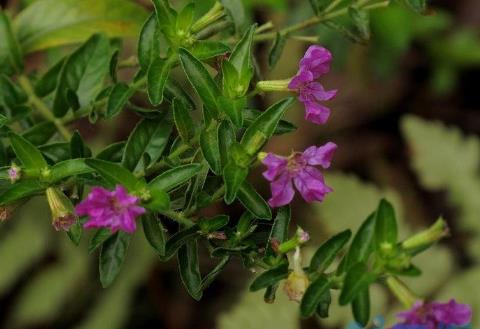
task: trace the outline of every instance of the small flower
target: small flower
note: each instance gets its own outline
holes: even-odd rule
[[[51,210],[52,216],[52,224],[56,231],[65,230],[63,231],[68,231],[72,225],[76,222],[78,216],[75,216],[73,206],[70,200],[60,191],[56,188],[52,187],[48,187],[46,191],[47,200]]]
[[[329,142],[321,147],[312,146],[308,148],[302,153],[295,152],[287,158],[270,153],[261,162],[266,165],[268,169],[262,174],[266,179],[271,182],[271,190],[272,196],[268,202],[271,207],[279,207],[287,204],[291,202],[295,193],[293,188],[292,181],[306,202],[318,201],[322,201],[327,193],[333,190],[325,184],[322,173],[314,166],[319,165],[325,169],[329,167],[332,158],[337,147],[335,143]]]
[[[302,268],[301,259],[300,248],[297,247],[295,253],[293,257],[293,271],[289,275],[287,279],[284,284],[284,291],[287,295],[291,301],[300,302],[304,294],[310,283],[308,278]]]
[[[418,302],[413,306],[411,310],[400,313],[396,316],[403,319],[403,322],[396,325],[391,329],[400,329],[415,328],[430,329],[447,328],[452,325],[455,326],[463,326],[470,323],[472,315],[472,311],[470,306],[465,304],[459,304],[453,299],[446,303],[439,303],[435,302],[429,303]]]
[[[289,90],[295,90],[299,95],[298,99],[306,106],[305,119],[317,124],[323,124],[327,122],[331,110],[318,102],[332,100],[337,94],[337,90],[326,91],[320,83],[315,81],[329,71],[332,58],[331,54],[326,48],[314,45],[309,47],[303,58],[300,62],[300,68],[296,76],[292,78],[288,86]]]
[[[303,230],[301,227],[298,227],[296,233],[296,235],[300,244],[302,244],[307,242],[310,240],[310,236],[308,232]]]
[[[84,225],[85,228],[95,228],[108,227],[113,232],[122,230],[128,233],[133,233],[136,229],[136,218],[145,213],[146,209],[138,205],[140,201],[138,197],[129,194],[123,186],[117,185],[114,191],[110,191],[101,187],[94,187],[85,199],[75,207],[75,211],[78,216],[89,216],[90,218]]]
[[[11,182],[11,183],[15,183],[17,181],[21,178],[21,168],[16,165],[17,164],[12,164],[10,168],[8,170],[8,176]]]

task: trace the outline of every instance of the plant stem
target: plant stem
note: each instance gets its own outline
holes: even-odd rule
[[[184,216],[184,214],[180,212],[177,212],[170,210],[166,211],[160,211],[161,214],[187,227],[187,228],[193,226],[194,224],[194,222],[190,219]]]
[[[299,31],[316,25],[324,21],[327,21],[340,16],[344,15],[348,13],[348,6],[331,12],[327,12],[320,16],[315,16],[301,22],[285,28],[278,32],[282,35],[287,35],[293,32]],[[268,40],[275,39],[277,32],[268,32],[270,33],[265,33],[254,36],[254,41],[264,41]],[[385,7],[389,5],[389,1],[382,2],[376,3],[362,7],[362,9],[369,10]],[[358,5],[361,6],[365,4],[371,0],[362,0],[364,1],[359,1]]]
[[[70,140],[71,136],[71,132],[64,126],[61,119],[55,117],[54,115],[45,103],[35,94],[34,89],[29,79],[23,75],[18,76],[18,81],[23,90],[25,91],[28,96],[29,101],[46,120],[52,121],[58,130],[58,132],[62,135],[65,140]]]
[[[164,168],[167,164],[167,160],[172,160],[176,157],[181,155],[190,149],[191,149],[191,145],[187,144],[182,144],[175,150],[170,154],[169,154],[167,158],[160,161],[154,165],[152,166],[146,171],[145,176],[151,175],[152,174]]]

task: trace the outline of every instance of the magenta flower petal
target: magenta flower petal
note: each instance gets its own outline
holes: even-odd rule
[[[89,220],[84,225],[85,228],[100,228],[107,227],[113,232],[121,230],[132,234],[136,229],[136,218],[146,212],[145,208],[138,206],[139,198],[129,194],[124,187],[119,185],[114,191],[110,191],[101,187],[94,187],[86,198],[76,206],[75,211],[78,216],[88,216]]]
[[[267,180],[272,181],[277,177],[280,172],[284,170],[287,164],[287,159],[275,155],[271,153],[269,153],[261,162],[267,166],[267,170],[263,173],[263,175]]]
[[[312,146],[308,148],[302,153],[297,152],[286,158],[269,153],[262,161],[268,168],[263,174],[266,179],[270,181],[272,197],[269,201],[270,207],[278,207],[290,203],[294,195],[293,182],[296,188],[307,202],[318,201],[322,201],[325,197],[332,189],[325,184],[323,176],[319,170],[313,166],[319,165],[325,168],[329,167],[334,153],[337,147],[336,144],[330,142],[320,147]]]
[[[306,101],[308,102],[304,102],[305,108],[305,119],[312,122],[316,124],[325,124],[327,121],[330,115],[330,109],[318,103],[310,101]]]
[[[291,90],[301,90],[307,85],[315,80],[312,72],[311,72],[307,70],[300,70],[295,77],[294,76],[287,87]]]
[[[293,179],[295,186],[302,196],[306,202],[323,201],[325,195],[333,190],[325,184],[323,176],[316,168],[308,166],[303,170],[298,173]]]
[[[319,147],[313,146],[306,149],[303,154],[303,157],[308,164],[313,166],[316,165],[320,165],[325,169],[329,168],[330,165],[335,152],[337,150],[337,146],[334,142],[329,142],[324,145]]]
[[[279,178],[271,183],[271,190],[272,196],[268,202],[271,207],[280,207],[290,203],[294,196],[294,191],[291,180],[289,176],[288,172],[284,172]]]
[[[470,323],[472,316],[472,311],[470,306],[465,304],[459,304],[453,299],[446,303],[426,303],[418,302],[409,310],[396,315],[403,320],[401,323],[396,325],[422,325],[428,329],[436,329],[441,325],[447,326],[452,325],[462,326]]]
[[[311,45],[307,50],[303,58],[300,62],[300,69],[311,71],[314,75],[315,79],[329,72],[330,67],[330,63],[332,59],[332,55],[329,50],[323,47],[316,45]]]

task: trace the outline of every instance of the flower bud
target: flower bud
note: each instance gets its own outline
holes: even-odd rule
[[[280,244],[277,249],[279,254],[280,253],[284,253],[283,254],[288,252],[307,242],[310,238],[309,234],[300,227],[298,227],[295,236],[293,237],[289,240],[285,242]]]
[[[10,168],[8,170],[8,176],[11,182],[11,183],[15,183],[17,181],[21,178],[21,168],[16,165],[17,164],[12,164]]]
[[[386,281],[387,285],[392,292],[403,305],[408,308],[412,307],[420,298],[415,295],[404,283],[395,277],[389,276]]]
[[[74,213],[74,209],[73,205],[69,199],[60,191],[56,188],[52,187],[48,187],[46,191],[47,200],[51,210],[52,216],[52,224],[56,231],[60,231],[61,230],[68,231],[72,225],[77,221],[77,217]]]
[[[441,239],[449,235],[449,231],[448,226],[443,218],[439,218],[432,226],[425,230],[416,234],[402,242],[401,246],[405,251],[413,253],[423,250],[427,248]]]
[[[15,210],[17,208],[24,202],[20,201],[15,203],[0,207],[0,223],[3,222],[7,221],[11,216]]]
[[[277,80],[259,81],[256,86],[257,90],[264,91],[290,91],[289,87],[290,79],[285,79],[287,80]]]

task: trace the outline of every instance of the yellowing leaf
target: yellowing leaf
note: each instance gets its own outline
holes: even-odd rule
[[[40,0],[33,3],[24,10],[15,18],[14,25],[21,48],[27,53],[52,47],[83,42],[93,34],[102,32],[111,37],[136,37],[147,15],[143,9],[132,1],[122,0]]]

